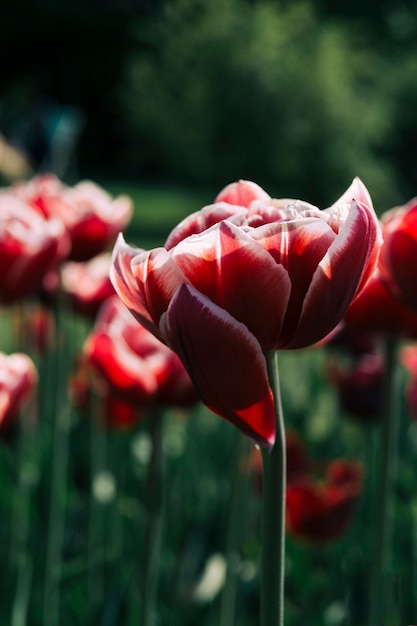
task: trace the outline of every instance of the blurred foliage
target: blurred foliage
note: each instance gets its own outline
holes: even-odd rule
[[[382,86],[378,83],[380,60],[359,41],[336,23],[324,28],[309,5],[295,4],[279,11],[272,3],[262,2],[246,7],[236,0],[192,3],[187,0],[179,0],[169,5],[164,19],[153,23],[151,28],[137,28],[136,36],[148,44],[146,53],[131,54],[124,91],[129,131],[132,139],[128,146],[131,161],[149,172],[161,168],[181,178],[201,182],[212,180],[219,184],[241,177],[255,180],[280,195],[300,196],[314,201],[329,202],[348,184],[353,176],[362,172],[367,184],[383,197],[393,199],[395,177],[389,163],[382,154],[383,140],[389,129],[388,103],[382,95]]]
[[[116,0],[54,3],[49,0],[24,0],[19,9],[4,11],[3,57],[7,59],[0,81],[0,131],[12,142],[24,145],[25,121],[37,107],[51,102],[81,110],[87,120],[77,146],[77,158],[82,175],[168,181],[214,189],[240,177],[256,180],[273,195],[301,197],[324,207],[334,201],[357,174],[368,185],[378,213],[404,202],[416,193],[414,138],[417,134],[415,103],[417,97],[416,56],[417,8],[411,0],[400,2],[388,1],[382,5],[372,0],[357,2],[240,0]]]

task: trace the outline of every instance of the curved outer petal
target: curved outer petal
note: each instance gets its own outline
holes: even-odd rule
[[[365,205],[365,206],[372,207],[372,201],[369,193],[366,187],[363,183],[359,177],[355,177],[348,189],[344,192],[340,198],[327,209],[326,208],[325,212],[331,213],[335,210],[340,206],[346,204],[350,205],[353,200],[354,200]]]
[[[218,202],[208,206],[188,216],[183,220],[172,230],[165,243],[164,247],[168,250],[172,249],[176,245],[185,238],[194,234],[198,234],[218,223],[224,220],[232,218],[240,217],[242,222],[247,212],[246,208],[242,206],[234,206],[224,202]]]
[[[229,222],[222,222],[211,229],[198,236],[191,237],[179,243],[172,252],[172,258],[194,287],[223,309],[227,310],[233,317],[246,325],[259,341],[264,351],[272,349],[278,340],[289,297],[291,286],[287,271],[282,265],[278,265],[267,251],[247,234]]]
[[[344,223],[327,253],[316,269],[304,301],[298,325],[294,332],[293,336],[282,348],[301,348],[320,340],[330,332],[340,321],[358,290],[361,284],[364,274],[370,271],[369,264],[375,262],[374,250],[379,230],[378,223],[373,214],[365,205],[352,202],[348,218]]]
[[[271,447],[275,439],[275,424],[273,395],[269,386],[265,359],[259,344],[246,327],[191,286],[183,285],[174,296],[166,315],[161,320],[161,330],[168,343],[180,357],[204,403],[213,411],[234,424],[255,441],[264,447]]]
[[[216,198],[216,202],[225,202],[234,205],[249,207],[252,201],[257,200],[261,200],[267,202],[272,198],[256,183],[246,180],[239,180],[228,185],[220,192]]]
[[[131,247],[125,243],[123,236],[120,233],[115,245],[112,258],[112,264],[110,270],[110,279],[117,294],[125,305],[140,323],[159,337],[158,327],[154,323],[150,313],[147,307],[147,301],[144,290],[144,286],[136,281],[131,268],[131,261],[145,251]]]
[[[318,265],[323,259],[336,236],[325,220],[314,217],[308,217],[268,225],[258,228],[249,234],[264,247],[279,266],[283,266],[288,273],[291,283],[291,292],[280,336],[274,347],[285,347],[292,338],[298,323],[305,298]]]

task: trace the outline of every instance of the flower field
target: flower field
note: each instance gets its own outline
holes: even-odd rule
[[[365,187],[357,181],[325,213],[309,204],[275,200],[255,185],[225,187],[221,194],[83,181],[69,188],[53,176],[42,176],[0,190],[1,325],[0,372],[0,554],[0,623],[12,626],[256,626],[291,626],[409,625],[417,620],[417,350],[417,315],[413,293],[413,256],[402,258],[417,242],[413,203],[385,222],[377,218]],[[272,471],[280,434],[275,418],[282,398],[284,473]],[[276,506],[283,502],[284,546],[274,533]],[[279,385],[273,385],[271,352],[278,356]],[[270,565],[284,556],[280,573]],[[276,605],[282,584],[283,606]],[[270,320],[280,320],[278,331]]]

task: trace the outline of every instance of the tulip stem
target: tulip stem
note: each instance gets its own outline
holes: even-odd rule
[[[266,354],[269,380],[274,396],[276,428],[276,441],[271,451],[262,450],[263,471],[262,486],[262,530],[261,585],[261,612],[260,626],[282,626],[284,622],[284,587],[285,565],[285,498],[286,478],[285,433],[279,379],[277,352]]]
[[[150,432],[152,448],[148,471],[147,495],[148,499],[148,521],[144,565],[144,581],[141,626],[155,626],[157,620],[156,615],[157,597],[161,547],[162,527],[163,489],[163,460],[162,437],[162,415],[157,409],[149,415]]]
[[[387,338],[385,342],[385,378],[383,388],[381,433],[379,455],[377,467],[377,477],[375,511],[375,538],[373,550],[369,616],[369,625],[392,623],[384,620],[393,618],[390,612],[393,607],[387,606],[387,599],[392,597],[392,592],[387,595],[388,589],[392,587],[392,552],[391,548],[393,513],[394,504],[393,497],[393,484],[396,471],[396,463],[398,431],[398,421],[397,408],[398,404],[396,368],[397,342],[392,338]]]

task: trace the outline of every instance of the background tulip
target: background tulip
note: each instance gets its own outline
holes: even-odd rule
[[[417,314],[417,289],[416,285],[417,267],[417,198],[413,198],[404,206],[393,209],[382,216],[384,244],[381,250],[381,275],[394,295]]]
[[[288,532],[297,538],[312,543],[324,543],[336,539],[343,533],[352,517],[355,505],[362,491],[362,477],[363,471],[361,465],[340,459],[332,462],[327,466],[325,480],[321,482],[310,478],[288,485],[286,498],[287,510],[287,526]]]
[[[196,401],[196,395],[191,382],[176,354],[135,321],[117,297],[112,297],[105,302],[100,312],[93,330],[87,338],[83,351],[84,357],[96,373],[108,386],[112,394],[137,407],[143,407],[152,404],[170,404],[176,406],[187,406]]]
[[[16,353],[9,355],[0,352],[0,428],[2,429],[8,426],[10,421],[14,419],[19,411],[26,403],[35,389],[38,377],[36,368],[33,362],[26,354],[20,353]]]
[[[0,198],[0,264],[2,269],[0,279],[0,302],[9,303],[36,293],[41,287],[48,273],[54,271],[68,249],[66,235],[62,222],[54,218],[46,218],[25,202],[8,193],[1,193]]]
[[[71,240],[71,248],[69,254],[69,259],[75,261],[86,261],[101,253],[113,244],[118,232],[126,227],[132,215],[133,208],[131,199],[125,195],[114,199],[104,189],[91,181],[82,181],[72,187],[63,184],[54,175],[44,174],[33,178],[29,182],[15,184],[12,188],[13,193],[35,207],[39,212],[48,217],[52,216],[59,219],[63,222]]]

